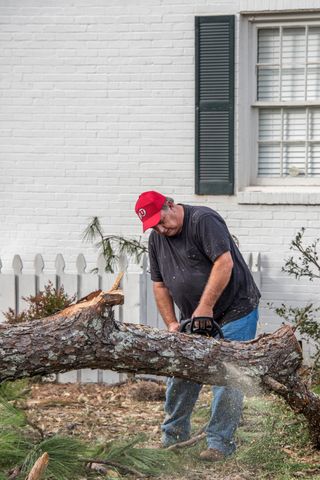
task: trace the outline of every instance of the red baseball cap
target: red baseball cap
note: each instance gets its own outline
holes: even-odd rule
[[[152,227],[156,225],[160,222],[161,216],[160,212],[163,206],[166,201],[166,197],[160,193],[155,191],[148,191],[140,194],[135,206],[135,211],[138,216],[143,224],[143,232]]]

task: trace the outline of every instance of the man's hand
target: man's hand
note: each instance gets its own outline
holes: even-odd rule
[[[213,309],[211,305],[201,305],[201,303],[200,303],[193,313],[192,316],[192,318],[197,317],[213,317]]]
[[[200,303],[193,313],[192,318],[202,317],[206,317],[213,318],[213,310],[211,305],[201,304],[201,301]],[[195,329],[198,329],[211,331],[212,327],[212,324],[210,320],[206,320],[202,319],[203,320],[195,320],[193,325]]]
[[[178,322],[174,322],[170,323],[167,327],[168,331],[172,333],[179,332],[179,328],[180,326]]]

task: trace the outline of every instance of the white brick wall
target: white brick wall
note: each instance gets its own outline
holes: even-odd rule
[[[73,262],[81,250],[94,263],[96,255],[93,248],[81,242],[81,234],[93,214],[100,217],[107,233],[140,234],[141,227],[132,209],[136,198],[142,190],[158,189],[180,201],[208,204],[219,211],[237,237],[244,252],[260,251],[262,256],[262,285],[263,301],[293,301],[301,303],[318,298],[318,288],[309,282],[294,282],[280,272],[293,235],[303,224],[307,229],[306,237],[311,240],[318,235],[320,222],[319,206],[287,205],[239,205],[236,197],[198,197],[194,195],[194,15],[237,14],[240,10],[319,7],[319,1],[290,1],[277,2],[250,0],[212,2],[208,0],[72,0],[0,0],[0,63],[1,79],[0,86],[1,220],[0,255],[4,270],[9,270],[13,255],[19,252],[26,267],[31,269],[34,255],[40,251],[51,268],[58,252]],[[268,328],[274,328],[274,316],[263,309],[263,323],[269,323]]]

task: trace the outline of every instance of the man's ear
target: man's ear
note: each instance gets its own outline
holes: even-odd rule
[[[175,205],[173,201],[168,200],[167,203],[167,205],[171,211],[173,209]]]

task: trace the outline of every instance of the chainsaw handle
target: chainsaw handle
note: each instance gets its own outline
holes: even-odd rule
[[[204,335],[214,337],[219,336],[220,339],[223,339],[224,337],[222,330],[218,323],[214,321],[212,317],[194,317],[191,319],[186,319],[181,321],[179,331],[183,333],[187,333]],[[208,322],[210,322],[211,327],[207,327]],[[197,321],[199,326],[194,326]],[[190,330],[188,333],[188,325]],[[204,324],[204,327],[200,326]]]
[[[188,333],[187,330],[187,326],[192,323],[191,322],[192,319],[184,319],[186,320],[181,320],[179,326],[179,332],[182,333]]]

